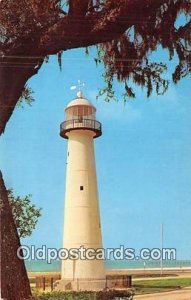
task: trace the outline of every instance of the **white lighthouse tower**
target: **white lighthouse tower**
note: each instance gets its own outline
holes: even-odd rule
[[[95,115],[96,109],[83,95],[81,91],[79,91],[76,98],[69,103],[65,110],[65,120],[61,125],[60,135],[64,138],[68,140],[67,165],[66,177],[65,206],[63,244],[63,248],[70,250],[83,248],[88,249],[97,249],[102,248],[102,242],[97,183],[95,158],[94,153],[94,138],[101,136],[102,132],[101,127],[101,123],[97,121]],[[68,289],[77,290],[81,290],[102,289],[105,285],[105,272],[104,261],[99,259],[75,259],[71,257],[70,259],[62,260],[61,280],[58,285],[58,288],[64,290]]]

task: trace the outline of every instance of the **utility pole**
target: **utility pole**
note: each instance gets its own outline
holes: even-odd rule
[[[161,277],[163,274],[163,243],[164,233],[163,222],[161,225],[161,259],[160,263],[161,271]]]

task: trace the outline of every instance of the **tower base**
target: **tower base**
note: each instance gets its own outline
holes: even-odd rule
[[[106,279],[104,278],[102,279],[76,279],[72,280],[68,279],[62,279],[56,282],[55,285],[55,290],[60,291],[100,291],[105,289],[106,287]]]

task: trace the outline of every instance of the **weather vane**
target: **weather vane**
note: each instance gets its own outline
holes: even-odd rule
[[[78,89],[78,91],[81,91],[81,89],[84,85],[85,87],[85,83],[83,83],[79,80],[78,79],[78,84],[77,85],[73,85],[69,88],[72,90]]]

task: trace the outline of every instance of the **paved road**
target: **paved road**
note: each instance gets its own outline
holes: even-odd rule
[[[169,300],[191,300],[191,287],[188,287],[177,291],[169,292],[159,293],[143,295],[136,296],[135,295],[134,300]]]
[[[186,273],[184,274],[179,274],[175,276],[169,276],[159,277],[161,276],[155,277],[138,277],[133,278],[133,281],[147,281],[152,280],[150,281],[155,280],[165,280],[170,279],[185,278],[191,278],[191,273]]]

